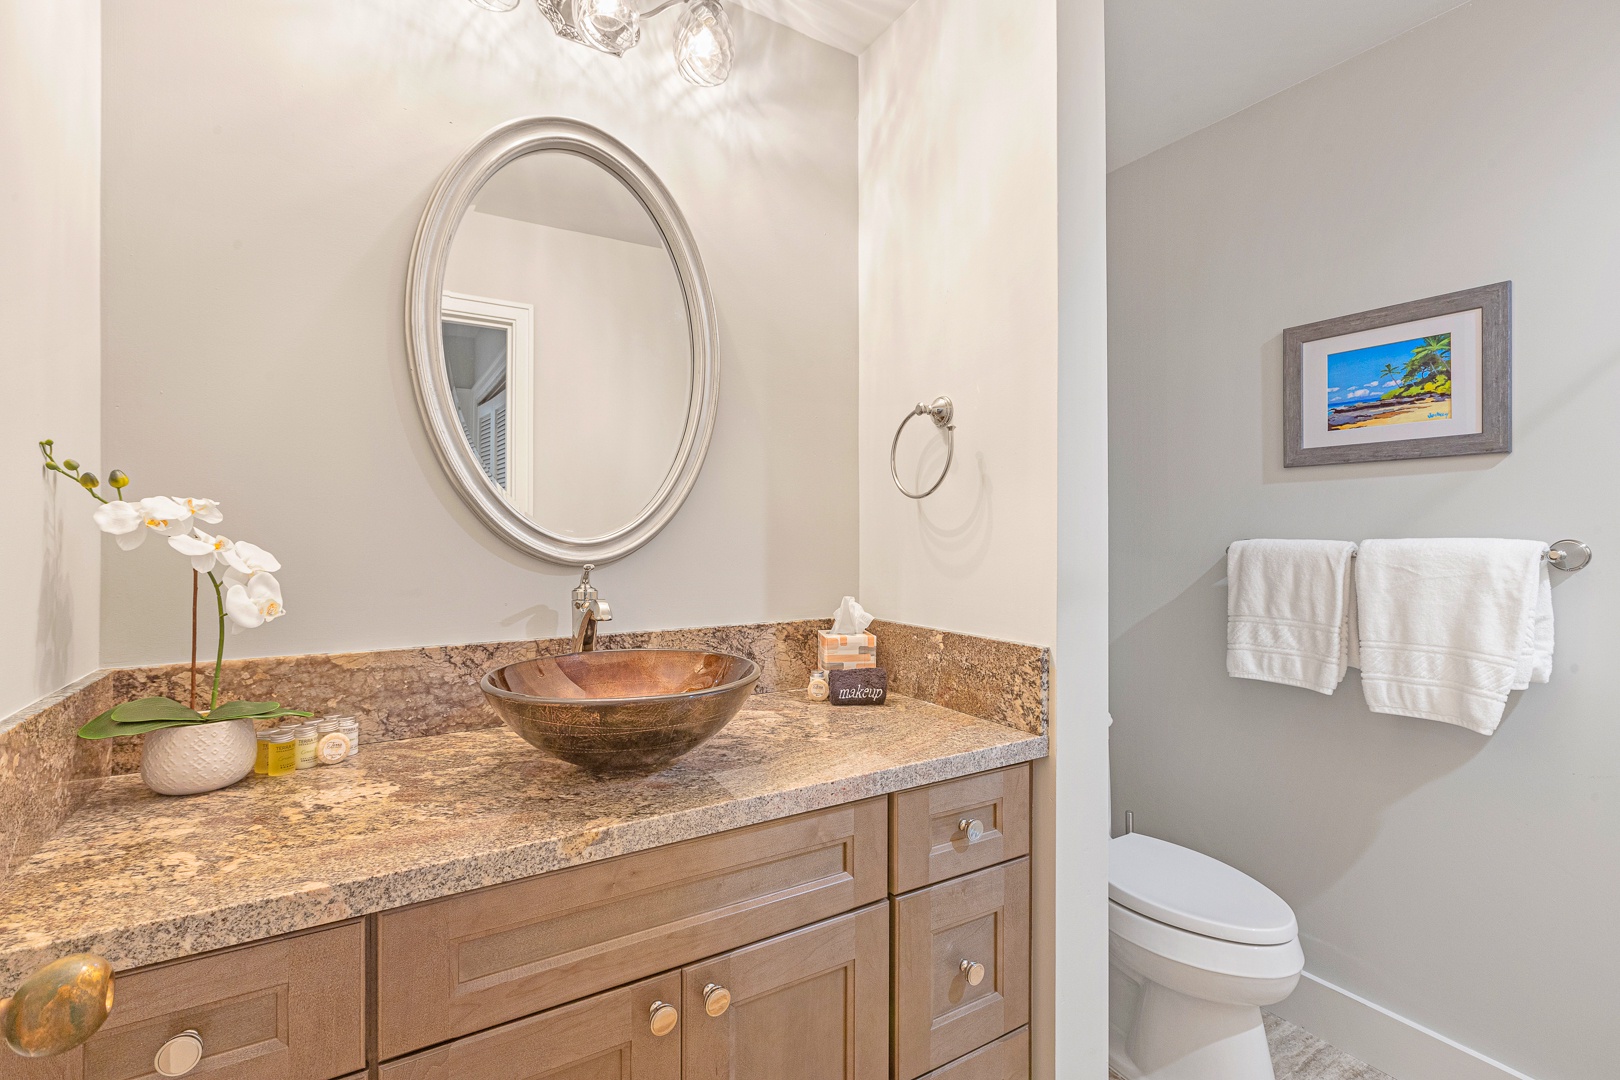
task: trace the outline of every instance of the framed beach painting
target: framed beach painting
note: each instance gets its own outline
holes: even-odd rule
[[[1511,282],[1505,282],[1288,329],[1284,332],[1284,467],[1510,452],[1512,439]]]

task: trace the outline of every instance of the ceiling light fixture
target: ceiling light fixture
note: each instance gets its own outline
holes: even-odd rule
[[[684,78],[699,86],[718,86],[728,78],[734,58],[734,39],[729,19],[719,0],[663,0],[645,11],[638,11],[635,0],[536,0],[537,5],[559,37],[616,56],[622,56],[641,41],[641,20],[658,15],[671,7],[682,6],[675,44],[675,64]],[[471,0],[475,5],[495,11],[511,11],[520,0]]]

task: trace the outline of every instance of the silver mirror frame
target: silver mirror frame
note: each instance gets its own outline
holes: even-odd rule
[[[406,345],[418,405],[437,457],[463,501],[504,541],[530,554],[564,565],[604,564],[625,557],[651,540],[678,512],[697,480],[713,433],[719,397],[719,331],[714,302],[694,238],[673,197],[646,163],[612,136],[588,124],[566,118],[534,116],[505,123],[485,134],[446,171],[429,199],[414,241],[407,278]],[[635,519],[604,536],[580,540],[550,532],[515,509],[483,471],[457,422],[443,349],[441,310],[445,271],[457,228],[483,185],[513,159],[541,150],[565,150],[595,161],[622,181],[646,207],[666,241],[684,295],[691,337],[692,377],[687,417],[680,446],[660,489]]]

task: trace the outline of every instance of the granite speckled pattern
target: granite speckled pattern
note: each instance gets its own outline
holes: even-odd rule
[[[40,850],[0,885],[0,995],[44,962],[81,949],[101,953],[122,970],[1042,757],[1047,740],[899,695],[880,708],[834,708],[788,691],[753,697],[727,728],[664,772],[645,779],[596,781],[570,766],[543,757],[506,729],[476,730],[364,746],[352,763],[275,779],[255,777],[222,792],[182,799],[155,797],[130,776],[107,779]]]
[[[14,867],[35,851],[71,814],[86,802],[110,772],[112,753],[110,744],[76,739],[77,727],[115,702],[104,671],[95,672],[0,722],[0,877],[2,882]]]
[[[222,677],[223,699],[274,700],[323,715],[355,715],[367,744],[495,727],[500,723],[476,687],[484,671],[520,660],[566,653],[571,641],[554,639],[425,647],[369,652],[226,660]],[[98,672],[0,723],[0,811],[23,824],[7,831],[0,849],[0,882],[14,865],[31,854],[107,775],[137,772],[140,762],[140,737],[88,744],[74,738],[76,728],[117,702],[152,695],[188,700],[189,667],[178,664]],[[1045,649],[894,623],[878,622],[880,660],[889,668],[891,691],[1029,733],[1045,733],[1050,653]],[[744,655],[762,665],[757,694],[803,688],[816,662],[816,630],[827,627],[825,619],[605,635],[602,648],[702,648]],[[205,663],[199,670],[199,691],[206,694],[213,666]]]
[[[889,690],[1033,734],[1045,734],[1048,715],[1051,652],[1045,648],[878,620],[869,629],[878,639],[878,664],[889,671]]]

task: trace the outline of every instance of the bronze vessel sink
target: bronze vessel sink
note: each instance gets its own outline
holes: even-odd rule
[[[758,663],[730,654],[696,651],[636,649],[586,652],[519,662],[487,673],[480,684],[487,700],[511,729],[543,752],[599,775],[644,775],[659,771],[718,732],[735,716],[761,675]]]

